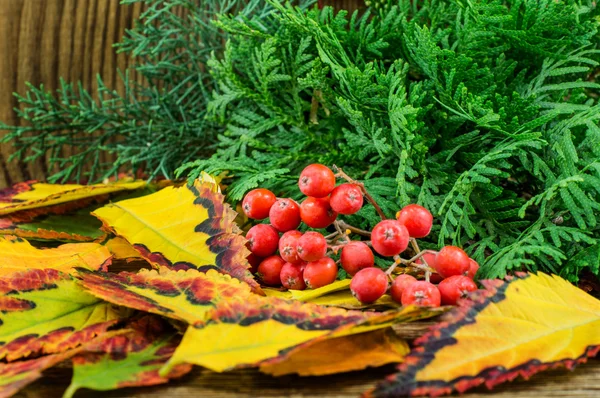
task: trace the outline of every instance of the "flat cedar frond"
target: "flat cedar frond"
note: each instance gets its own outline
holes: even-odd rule
[[[296,1],[294,6],[278,0],[172,0],[168,1],[144,0],[150,5],[138,28],[127,34],[120,49],[141,57],[136,69],[151,84],[140,87],[134,84],[123,97],[100,84],[103,101],[97,102],[86,91],[67,84],[56,94],[32,87],[21,99],[27,105],[22,115],[32,127],[4,127],[21,148],[18,155],[38,157],[48,153],[65,171],[54,178],[70,179],[83,176],[82,164],[94,164],[91,177],[96,178],[122,167],[143,167],[152,175],[175,175],[194,178],[202,172],[226,173],[227,195],[234,202],[260,184],[280,196],[299,197],[295,177],[308,163],[336,164],[366,185],[390,218],[400,206],[417,202],[438,216],[431,235],[422,244],[428,248],[450,243],[464,247],[481,265],[481,276],[502,276],[509,270],[538,270],[557,273],[574,282],[582,269],[600,272],[600,109],[595,78],[600,64],[598,9],[594,1],[480,0],[453,2],[434,0],[371,0],[367,9],[351,13],[310,6],[313,1]],[[379,220],[372,207],[367,206],[348,221],[367,229]],[[118,154],[117,164],[103,165],[95,160],[104,149]],[[66,145],[80,146],[83,152],[71,158],[61,158],[60,148]],[[185,19],[175,12],[179,5],[190,13]]]

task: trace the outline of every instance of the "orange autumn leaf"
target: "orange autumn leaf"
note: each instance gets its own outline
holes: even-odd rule
[[[86,292],[71,276],[52,269],[40,270],[33,269],[9,275],[11,277],[0,277],[0,351],[0,358],[10,361],[32,355],[58,353],[77,346],[104,332],[125,315],[110,304],[102,301]]]
[[[246,243],[234,221],[236,214],[229,206],[223,203],[224,198],[215,182],[197,180],[194,184],[178,187],[168,187],[153,194],[110,204],[93,212],[103,223],[106,229],[127,240],[148,261],[155,266],[164,266],[175,269],[194,269],[202,271],[214,269],[248,283],[256,293],[263,293],[249,270],[250,266],[246,259],[249,253]]]
[[[191,371],[192,366],[187,364],[179,365],[164,377],[158,376],[158,371],[171,356],[181,339],[177,332],[162,318],[152,315],[145,315],[140,318],[134,319],[124,326],[126,332],[116,336],[99,337],[82,346],[82,352],[73,358],[73,379],[63,397],[71,397],[78,390],[82,388],[104,391],[126,387],[155,385],[165,383],[171,379],[180,377]]]
[[[50,184],[33,181],[30,181],[17,184],[10,188],[0,191],[0,216],[22,211],[60,205],[71,202],[85,201],[86,205],[90,203],[88,199],[100,196],[123,191],[139,189],[146,185],[146,181],[140,181],[124,180],[106,184],[83,185],[75,184]]]
[[[301,376],[318,376],[351,371],[361,370],[367,367],[377,367],[391,363],[402,362],[403,358],[410,351],[406,341],[398,337],[394,331],[389,328],[365,333],[329,339],[291,351],[276,361],[269,361],[260,365],[260,371],[275,376],[279,376],[296,373]]]
[[[596,299],[559,277],[541,274],[523,274],[505,281],[498,280],[482,281],[486,289],[473,294],[470,300],[463,301],[426,335],[416,341],[417,346],[399,367],[399,373],[390,376],[365,396],[371,397],[421,396],[425,395],[436,396],[450,393],[455,390],[461,393],[473,387],[484,384],[489,388],[520,376],[527,378],[536,373],[548,369],[563,367],[570,369],[596,355],[600,350],[600,300]]]
[[[140,253],[126,240],[120,237],[115,237],[110,239],[104,244],[105,246],[113,256],[113,260],[123,260],[129,262],[139,260],[144,260]]]
[[[93,270],[106,270],[111,261],[111,255],[107,248],[97,243],[78,243],[66,244],[53,248],[40,249],[32,246],[29,242],[21,238],[8,236],[6,237],[0,237],[0,276],[6,276],[19,271],[23,271],[29,269],[54,269],[69,273],[74,267],[81,267]]]

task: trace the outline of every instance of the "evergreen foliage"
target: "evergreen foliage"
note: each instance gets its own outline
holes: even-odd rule
[[[21,115],[41,134],[26,137],[29,128],[13,128],[10,136],[33,148],[35,156],[65,145],[86,145],[81,157],[87,162],[103,149],[116,150],[120,158],[114,168],[99,165],[96,173],[113,172],[122,165],[143,165],[150,173],[170,176],[174,166],[191,159],[178,170],[178,175],[193,178],[203,171],[229,174],[228,198],[233,201],[241,200],[245,192],[261,184],[280,195],[297,196],[296,177],[305,165],[316,162],[343,167],[347,173],[363,180],[388,217],[405,204],[416,202],[426,206],[438,218],[429,242],[432,248],[444,244],[462,245],[482,266],[480,277],[501,277],[508,271],[524,269],[557,273],[575,282],[582,268],[600,274],[600,106],[595,78],[600,60],[597,7],[593,1],[486,0],[458,1],[424,0],[374,1],[364,13],[333,12],[332,8],[291,7],[274,0],[252,1],[237,11],[238,1],[213,1],[169,0],[163,7],[153,0],[142,25],[126,36],[121,49],[142,56],[137,68],[152,84],[146,88],[136,86],[123,98],[104,88],[105,101],[93,102],[85,91],[67,86],[55,95],[33,87],[23,99],[28,108]],[[378,221],[372,206],[366,206],[348,221],[366,229]],[[64,169],[59,178],[77,177],[81,159],[62,159],[52,152]],[[175,5],[188,7],[192,17],[180,18],[168,8]],[[213,25],[201,21],[206,6],[215,13]],[[91,132],[85,144],[73,134],[82,130]],[[113,145],[108,138],[125,137]]]

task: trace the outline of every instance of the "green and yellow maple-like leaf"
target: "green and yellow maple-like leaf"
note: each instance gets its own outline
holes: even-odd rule
[[[74,267],[81,267],[93,270],[106,270],[111,261],[111,255],[107,248],[97,243],[79,243],[65,244],[55,248],[38,249],[23,239],[9,236],[7,237],[0,237],[0,276],[6,276],[19,271],[23,271],[29,269],[54,269],[69,273]]]
[[[134,320],[124,327],[129,331],[123,334],[106,338],[100,337],[84,345],[82,352],[73,358],[73,373],[72,382],[64,394],[65,398],[71,397],[79,388],[85,388],[102,391],[135,386],[146,386],[166,383],[170,379],[180,377],[189,372],[193,366],[186,364],[179,365],[168,374],[162,377],[157,374],[159,370],[171,356],[181,339],[177,332],[163,319],[152,315],[147,315]]]
[[[27,356],[62,352],[79,345],[102,333],[124,316],[111,305],[86,292],[71,276],[52,269],[40,270],[32,269],[0,278],[0,352],[0,359],[5,358],[10,361]]]
[[[600,301],[557,276],[551,276],[540,273],[517,276],[504,281],[498,280],[482,281],[487,290],[479,291],[447,315],[445,320],[416,342],[417,346],[399,367],[400,372],[390,376],[366,396],[371,397],[420,396],[425,395],[436,396],[456,391],[463,392],[482,383],[489,388],[519,376],[528,377],[542,370],[564,366],[571,369],[600,351]]]
[[[250,266],[246,259],[249,253],[245,246],[246,243],[234,221],[236,214],[229,206],[223,203],[224,198],[215,183],[197,180],[194,185],[178,187],[169,187],[148,196],[116,202],[96,210],[92,213],[102,220],[106,229],[125,239],[137,249],[145,259],[155,266],[164,266],[175,269],[194,269],[202,271],[213,269],[230,275],[247,283],[256,293],[263,293],[249,270]]]
[[[255,366],[264,360],[279,356],[282,350],[322,337],[336,337],[351,333],[358,333],[385,327],[402,320],[406,321],[436,314],[422,309],[407,307],[401,312],[377,314],[331,308],[274,297],[265,297],[254,294],[247,284],[213,270],[203,273],[195,270],[175,271],[162,267],[157,270],[143,270],[136,274],[130,273],[111,274],[81,270],[80,275],[83,286],[98,297],[116,304],[154,313],[186,322],[192,326],[187,331],[181,344],[163,371],[167,372],[174,366],[184,363],[194,363],[219,371],[242,366]]]
[[[12,187],[0,191],[0,216],[22,211],[65,204],[65,203],[82,201],[87,206],[90,202],[88,199],[100,196],[128,190],[133,190],[141,188],[146,185],[146,181],[137,181],[125,180],[107,184],[84,185],[72,184],[50,184],[30,181],[17,184]]]

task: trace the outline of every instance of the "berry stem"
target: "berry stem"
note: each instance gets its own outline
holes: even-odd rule
[[[355,227],[341,220],[337,220],[333,223],[337,223],[338,226],[343,230],[349,230],[354,233],[367,237],[371,237],[371,232]]]
[[[396,255],[393,257],[394,261],[394,262],[391,267],[390,266],[386,272],[386,274],[390,277],[392,273],[398,265],[403,263],[406,260],[401,259],[399,255]]]
[[[357,185],[361,190],[362,193],[365,197],[374,207],[376,211],[383,221],[386,217],[382,210],[375,200],[368,192],[365,187],[363,183],[353,179],[349,176],[340,168],[333,164],[332,169],[336,172],[336,176],[344,179],[350,183]]]

